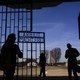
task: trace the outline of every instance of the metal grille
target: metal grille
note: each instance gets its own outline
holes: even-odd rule
[[[45,33],[43,32],[31,32],[23,31],[19,31],[19,35],[18,33],[19,38],[18,39],[19,45],[21,49],[21,50],[24,54],[23,59],[20,61],[26,64],[21,64],[22,66],[22,70],[19,66],[18,64],[18,71],[17,69],[18,73],[17,72],[18,76],[22,75],[22,80],[24,77],[25,76],[26,76],[26,80],[28,80],[30,77],[30,80],[32,80],[33,77],[37,77],[38,76],[40,72],[38,62],[39,64],[39,58],[41,51],[44,51],[45,53]],[[33,65],[33,62],[37,64],[35,65]],[[30,62],[27,61],[30,59]],[[31,65],[27,65],[30,64],[31,63]],[[20,72],[21,71],[23,72]]]
[[[27,31],[31,31],[32,30],[31,25],[31,17],[32,13],[30,12],[33,10],[29,9],[31,10],[27,10],[26,8],[19,8],[15,9],[8,7],[4,6],[0,6],[0,41],[1,43],[5,41],[7,37],[10,33],[15,33],[18,38],[18,31],[19,31],[23,30],[22,31],[26,30]],[[17,43],[17,40],[16,41]]]
[[[29,7],[31,7],[30,9],[22,8],[12,8],[5,6],[0,6],[0,50],[5,41],[7,37],[10,33],[15,33],[16,35],[16,42],[19,46],[21,50],[23,53],[23,57],[22,59],[18,59],[17,62],[18,66],[17,64],[15,74],[16,75],[18,76],[14,79],[18,79],[19,80],[19,79],[23,80],[24,78],[25,75],[26,80],[29,80],[30,77],[30,80],[32,80],[32,77],[37,76],[38,76],[39,72],[38,61],[39,63],[39,56],[41,52],[41,51],[45,51],[45,33],[43,32],[31,32],[32,30],[32,6]],[[33,62],[36,62],[37,65],[34,68],[33,66]],[[31,65],[27,63],[30,62],[31,64]],[[20,6],[19,4],[18,6]]]

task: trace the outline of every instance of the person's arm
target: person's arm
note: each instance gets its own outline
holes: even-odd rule
[[[76,57],[78,57],[79,56],[79,52],[76,48]]]
[[[39,65],[41,65],[41,56],[39,56]]]
[[[66,60],[68,58],[68,54],[66,50],[65,55]]]
[[[19,46],[17,44],[16,46],[17,54],[19,58],[23,58],[23,54],[20,50]]]

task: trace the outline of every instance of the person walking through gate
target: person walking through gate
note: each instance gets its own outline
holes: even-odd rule
[[[16,39],[16,37],[14,33],[13,33],[9,35],[6,41],[2,47],[1,50],[1,54],[3,55],[4,61],[4,70],[3,70],[5,75],[5,79],[8,80],[13,80],[14,72],[15,72],[16,60],[16,56],[19,56],[17,57],[22,58],[23,57],[23,53],[21,52],[18,46],[19,45],[14,44]]]
[[[77,49],[76,48],[72,48],[72,46],[69,42],[67,45],[67,49],[68,48],[65,53],[65,58],[68,59],[68,74],[69,80],[72,80],[72,72],[73,72],[75,80],[80,80],[78,79],[77,70],[77,58],[79,55],[79,53]]]
[[[40,67],[40,75],[39,76],[41,77],[42,73],[44,78],[46,76],[45,71],[45,66],[46,62],[45,53],[41,53],[40,55],[40,59],[39,63]]]

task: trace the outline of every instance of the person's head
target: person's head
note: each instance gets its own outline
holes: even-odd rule
[[[43,53],[41,53],[40,56],[45,56],[45,54]]]
[[[12,43],[14,43],[16,39],[16,37],[14,33],[10,33],[12,34],[8,35],[7,42]]]
[[[73,46],[69,43],[67,45],[68,50],[69,49]]]

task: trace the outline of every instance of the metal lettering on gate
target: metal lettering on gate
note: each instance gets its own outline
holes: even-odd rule
[[[23,31],[19,31],[19,35],[17,36],[19,36],[18,40],[19,38],[18,42],[21,43],[28,43],[26,42],[31,43],[44,43],[45,41],[45,33],[43,32],[31,32]]]

